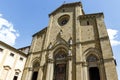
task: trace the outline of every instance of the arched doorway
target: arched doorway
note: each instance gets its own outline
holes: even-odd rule
[[[98,67],[90,67],[89,70],[89,74],[90,80],[100,80],[100,76]]]
[[[100,75],[98,63],[98,58],[94,55],[92,54],[87,57],[88,68],[89,80],[100,80]]]
[[[66,72],[67,68],[66,70],[67,66],[66,57],[67,57],[66,53],[63,51],[61,51],[57,53],[54,57],[55,61],[54,66],[54,80],[66,80]]]
[[[33,65],[33,69],[32,80],[37,80],[39,68],[40,65],[39,62],[34,62]]]

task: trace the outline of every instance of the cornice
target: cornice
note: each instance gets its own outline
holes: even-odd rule
[[[47,31],[47,27],[45,27],[45,28],[41,30],[34,34],[33,34],[32,38],[33,37],[40,34],[42,35],[43,34]]]
[[[98,16],[103,16],[104,19],[104,15],[101,11],[101,13],[96,13],[90,14],[80,15],[79,18],[80,19],[93,18],[100,17]]]
[[[27,49],[25,48],[30,48],[30,46],[26,46],[24,47],[18,48],[18,50]]]
[[[24,53],[11,46],[1,41],[0,40],[0,44],[8,49],[15,51],[15,52],[20,54],[26,57],[27,57],[27,54]]]

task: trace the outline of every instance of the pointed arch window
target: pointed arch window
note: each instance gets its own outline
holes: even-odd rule
[[[96,62],[98,60],[96,56],[91,54],[91,56],[90,54],[87,58],[87,62]]]
[[[38,68],[40,66],[39,62],[35,62],[33,65],[33,68]]]
[[[56,53],[55,60],[64,60],[66,58],[66,54],[63,52],[61,52],[57,54]]]

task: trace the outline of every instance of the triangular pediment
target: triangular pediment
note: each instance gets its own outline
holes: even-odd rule
[[[54,14],[61,9],[65,7],[70,7],[80,5],[78,6],[82,6],[81,2],[76,2],[72,3],[65,3],[52,12],[48,15],[51,16],[53,14]]]

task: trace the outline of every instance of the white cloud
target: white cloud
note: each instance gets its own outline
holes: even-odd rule
[[[2,15],[3,14],[0,14],[0,18]]]
[[[12,46],[15,45],[15,41],[16,39],[19,35],[19,34],[14,28],[13,24],[9,22],[9,21],[2,17],[2,14],[0,14],[0,40]]]
[[[118,31],[113,29],[107,29],[110,40],[112,46],[115,46],[120,45],[120,41],[116,39],[118,35],[118,33],[117,35]]]

